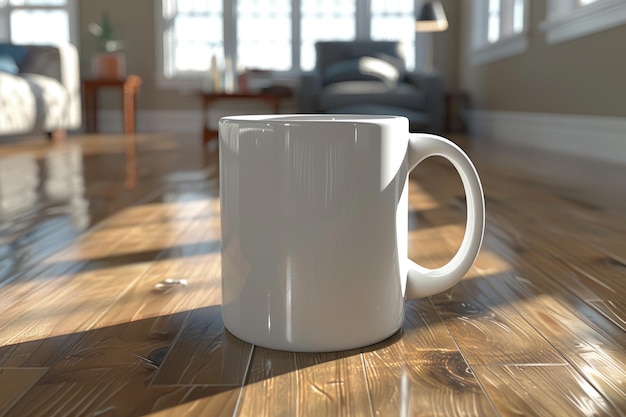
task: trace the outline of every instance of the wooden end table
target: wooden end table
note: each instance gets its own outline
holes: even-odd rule
[[[250,99],[263,101],[270,105],[274,114],[280,113],[280,104],[282,99],[293,97],[293,91],[280,90],[282,91],[262,92],[238,92],[234,93],[216,92],[201,92],[200,95],[202,99],[203,142],[205,145],[213,138],[217,137],[218,131],[209,127],[209,110],[214,103],[220,100],[250,100]]]
[[[97,96],[98,91],[102,88],[114,88],[122,91],[122,106],[124,130],[124,134],[133,134],[136,130],[136,99],[139,92],[142,81],[141,77],[136,75],[128,75],[127,77],[118,79],[86,79],[82,80],[83,86],[84,101],[86,120],[86,131],[89,133],[94,133],[98,131],[97,122],[98,103]]]

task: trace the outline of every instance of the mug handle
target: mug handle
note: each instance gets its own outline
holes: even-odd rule
[[[477,171],[467,155],[454,143],[436,135],[424,134],[410,134],[408,150],[408,163],[409,173],[421,162],[425,159],[432,156],[441,156],[450,161],[460,175],[466,196],[467,210],[466,227],[462,242],[457,252],[448,263],[438,268],[430,269],[419,265],[409,259],[409,263],[405,297],[407,299],[426,297],[447,290],[461,280],[473,264],[481,247],[485,224],[485,208],[483,190]]]

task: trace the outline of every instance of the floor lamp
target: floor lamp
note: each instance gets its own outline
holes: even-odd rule
[[[434,71],[434,67],[433,63],[434,57],[434,52],[433,39],[430,33],[435,32],[441,32],[447,30],[448,26],[448,23],[443,6],[439,0],[426,0],[424,4],[422,5],[416,18],[415,31],[420,32],[429,33],[425,49],[425,56],[424,71],[430,73]]]

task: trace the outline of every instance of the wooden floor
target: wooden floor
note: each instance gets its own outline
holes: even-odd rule
[[[0,147],[0,416],[176,416],[626,416],[626,167],[497,146],[481,138],[470,142],[456,137],[475,161],[486,191],[487,227],[484,249],[466,279],[445,294],[406,303],[406,319],[402,331],[380,344],[360,350],[323,354],[297,354],[273,351],[246,344],[224,331],[221,319],[219,217],[217,153],[214,147],[202,152],[200,137],[137,136],[137,164],[128,161],[122,136],[84,136],[58,148],[39,140]],[[432,158],[419,167],[410,184],[410,257],[432,266],[447,261],[461,240],[465,203],[458,178],[446,161]]]

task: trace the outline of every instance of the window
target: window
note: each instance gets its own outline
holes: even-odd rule
[[[375,40],[400,40],[403,44],[406,63],[408,68],[415,68],[415,15],[414,2],[403,0],[371,0],[371,38]]]
[[[75,43],[77,38],[76,23],[76,0],[0,0],[0,38],[14,43],[27,44],[61,44],[70,42]]]
[[[290,70],[292,66],[291,41],[291,0],[237,0],[237,16],[236,20],[237,30],[236,42],[237,46],[237,61],[240,67],[264,68],[282,71]],[[268,57],[268,51],[271,51],[271,58]]]
[[[487,42],[494,43],[501,39],[521,33],[523,29],[524,15],[524,5],[523,0],[505,1],[507,0],[489,0],[488,9],[488,21]]]
[[[476,65],[510,57],[524,52],[529,45],[526,37],[527,5],[527,0],[473,0],[473,37],[472,62]]]
[[[191,73],[199,71],[205,71],[209,67],[212,56],[224,56],[223,41],[223,19],[222,0],[212,0],[201,2],[195,2],[191,0],[181,0],[177,1],[164,1],[162,14],[165,25],[163,32],[163,46],[164,66],[163,71],[166,78],[170,78],[176,75]]]
[[[547,19],[539,25],[546,34],[547,43],[554,44],[571,40],[622,25],[626,22],[626,0],[547,0]]]
[[[331,0],[300,0],[300,6],[301,10],[300,15],[300,67],[304,70],[309,70],[313,69],[315,62],[315,50],[314,46],[315,42],[325,40],[351,40],[356,38],[356,3],[347,1],[342,2]],[[324,31],[319,29],[324,27]]]
[[[403,0],[352,0],[161,0],[157,18],[158,43],[157,54],[162,67],[161,84],[175,86],[196,84],[209,67],[212,55],[216,57],[219,65],[235,68],[253,68],[285,72],[294,72],[313,69],[315,61],[315,42],[322,40],[350,40],[360,38],[369,38],[379,40],[399,40],[403,42],[408,69],[415,66],[415,2]]]

